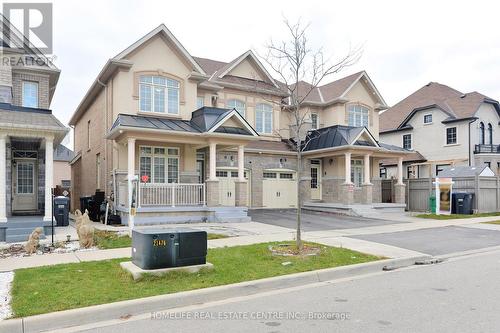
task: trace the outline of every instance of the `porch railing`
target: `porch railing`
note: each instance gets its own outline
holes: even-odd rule
[[[205,205],[206,200],[205,195],[205,184],[163,183],[140,183],[138,196],[139,200],[139,206],[169,206],[173,207],[178,206],[200,206]]]

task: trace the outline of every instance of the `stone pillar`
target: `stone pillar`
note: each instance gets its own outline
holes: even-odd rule
[[[206,185],[206,202],[207,206],[219,206],[220,204],[219,195],[220,197],[219,188],[219,182],[217,179],[213,180],[208,179],[205,183]]]
[[[364,204],[372,204],[373,200],[373,184],[369,184],[363,183],[365,184],[362,184],[361,202]]]
[[[406,189],[405,191],[406,185],[404,184],[396,184],[394,185],[395,193],[395,202],[401,204],[405,204],[405,195]]]
[[[240,182],[244,182],[245,181],[244,172],[244,147],[245,146],[241,145],[239,146],[238,147],[238,179]]]
[[[128,223],[130,231],[134,228],[134,218],[135,212],[132,212],[133,192],[133,183],[135,176],[135,144],[136,138],[128,138],[127,143],[127,155],[128,159],[127,168],[128,192],[128,206],[129,212]]]
[[[6,205],[7,201],[6,194],[6,180],[7,176],[6,167],[6,134],[0,134],[0,223],[7,222],[6,213]]]
[[[340,187],[340,199],[342,204],[346,205],[350,205],[354,203],[354,184],[350,183],[343,183]]]
[[[52,221],[52,198],[53,176],[53,137],[46,137],[45,140],[45,208],[44,221]]]
[[[397,174],[397,184],[400,185],[404,184],[403,181],[403,159],[402,157],[398,157]]]
[[[247,190],[248,182],[245,180],[242,181],[238,180],[236,181],[235,182],[235,206],[248,206],[248,200],[247,196],[248,192]]]
[[[365,156],[364,154],[364,183],[367,184],[371,184],[371,180],[370,173],[371,169],[370,160],[370,154],[366,154]]]

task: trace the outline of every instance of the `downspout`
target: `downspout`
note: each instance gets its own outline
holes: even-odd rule
[[[107,139],[105,139],[104,148],[104,163],[105,167],[104,180],[104,191],[107,192],[108,186],[108,154],[107,156],[108,150],[108,144]],[[104,87],[105,92],[105,122],[104,120],[105,128],[105,133],[107,133],[108,129],[108,85],[103,83],[98,76],[97,81],[97,83]]]
[[[468,165],[471,166],[471,124],[475,122],[478,118],[474,118],[473,120],[468,123]]]

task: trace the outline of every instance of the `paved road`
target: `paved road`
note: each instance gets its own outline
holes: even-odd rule
[[[383,272],[353,280],[319,284],[297,289],[227,301],[223,304],[209,305],[200,305],[194,311],[176,314],[178,318],[182,315],[218,316],[221,312],[225,316],[239,312],[248,316],[255,316],[263,312],[278,312],[273,317],[265,319],[223,320],[148,319],[134,320],[87,331],[107,333],[116,332],[265,332],[498,332],[500,325],[500,284],[498,280],[500,273],[500,252],[496,252],[458,259],[431,266],[420,266],[388,272]],[[308,312],[314,312],[318,316],[347,316],[347,320],[287,320],[276,318],[288,312],[295,312],[308,316]]]
[[[388,233],[353,236],[348,237],[355,238],[390,245],[407,249],[432,255],[440,255],[500,245],[500,231],[474,228],[468,228],[456,226],[445,227]]]
[[[395,221],[372,219],[356,217],[346,216],[336,214],[319,212],[303,211],[302,218],[302,230],[307,231],[315,231],[339,229],[361,228],[365,227],[401,223],[405,223],[400,221]],[[249,214],[253,221],[284,227],[295,228],[296,222],[296,210],[288,209],[289,210],[267,209],[259,209],[257,210],[249,210]]]

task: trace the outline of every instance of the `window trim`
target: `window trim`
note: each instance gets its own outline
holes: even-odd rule
[[[352,158],[351,161],[351,181],[354,185],[356,188],[360,188],[361,186],[364,182],[364,160],[362,159]],[[361,176],[361,180],[359,184],[356,183],[356,173],[355,169],[359,171]]]
[[[311,113],[310,117],[311,119],[311,129],[318,129],[320,128],[319,123],[319,114],[317,113]],[[313,116],[315,116],[316,120],[316,126],[314,126]]]
[[[21,103],[23,107],[38,108],[39,108],[40,103],[39,98],[40,94],[39,89],[39,82],[35,81],[24,80],[23,82],[22,80],[22,88],[21,99],[22,103]],[[26,84],[32,84],[36,86],[36,105],[34,106],[29,106],[25,104],[25,88]]]
[[[423,119],[423,123],[426,125],[432,124],[433,122],[433,115],[431,114],[424,114]],[[426,117],[430,117],[430,121],[428,122],[426,122]]]
[[[447,146],[450,145],[454,145],[458,144],[458,138],[457,127],[455,126],[453,127],[447,127],[446,130],[446,141],[445,141]],[[454,142],[449,142],[449,135],[448,131],[454,129],[455,133],[455,138]]]
[[[160,115],[167,116],[180,116],[181,112],[181,107],[184,103],[183,98],[183,81],[181,78],[162,72],[151,72],[136,72],[135,85],[137,91],[134,92],[134,97],[138,98],[138,112],[140,113]],[[158,77],[162,78],[166,80],[172,80],[178,83],[177,91],[178,90],[177,112],[175,113],[169,112],[168,89],[174,87],[168,87],[168,83],[164,86],[157,84],[151,83],[141,82],[141,77]],[[142,84],[152,86],[151,93],[151,111],[146,110],[142,110],[141,105],[141,86]],[[164,111],[162,112],[154,111],[154,87],[156,86],[162,87],[165,89],[164,100]]]
[[[346,122],[348,126],[355,127],[364,127],[369,128],[370,122],[371,108],[368,106],[364,104],[360,103],[351,103],[346,105]],[[363,118],[361,119],[361,123],[360,125],[356,125],[356,117],[354,117],[354,124],[351,125],[349,121],[351,111],[350,109],[351,107],[355,107],[358,106],[367,110],[366,119],[366,125],[363,124]],[[362,112],[360,116],[363,116]]]
[[[413,139],[412,141],[412,134],[410,133],[406,133],[408,134],[403,134],[402,137],[402,146],[404,149],[411,150],[413,149],[412,143]],[[410,139],[410,143],[409,148],[405,148],[405,137],[409,137]]]
[[[180,167],[181,151],[180,147],[164,146],[139,145],[139,179],[142,175],[141,164],[141,158],[144,157],[150,158],[150,167],[149,171],[150,175],[149,181],[146,184],[158,184],[179,183],[180,175]],[[154,182],[155,178],[154,163],[156,157],[160,158],[164,158],[164,182]],[[177,179],[173,182],[169,182],[169,159],[177,159]],[[143,153],[141,148],[150,148],[152,153]],[[155,153],[155,149],[164,149],[164,153]],[[171,149],[177,150],[177,154],[168,154]]]
[[[258,133],[271,135],[273,134],[274,118],[274,111],[272,105],[267,103],[257,103],[255,106],[255,129]],[[266,119],[265,115],[267,114],[271,114],[270,122],[270,126],[271,130],[268,132],[264,129],[266,129],[266,125],[265,124]],[[262,113],[262,131],[259,131],[257,121],[257,115],[258,113]],[[266,106],[270,107],[270,110],[258,110],[259,106]]]
[[[488,133],[489,137],[488,144],[491,145],[493,144],[493,128],[491,123],[488,123],[487,130],[488,128]]]
[[[242,100],[237,98],[229,98],[231,99],[227,99],[225,103],[226,108],[234,109],[244,118],[246,118],[246,111],[247,107],[245,101]],[[243,113],[242,113],[234,106],[229,106],[228,104],[233,101],[241,103],[243,106]]]
[[[485,143],[485,127],[483,122],[480,122],[479,127],[479,144],[484,145]]]

